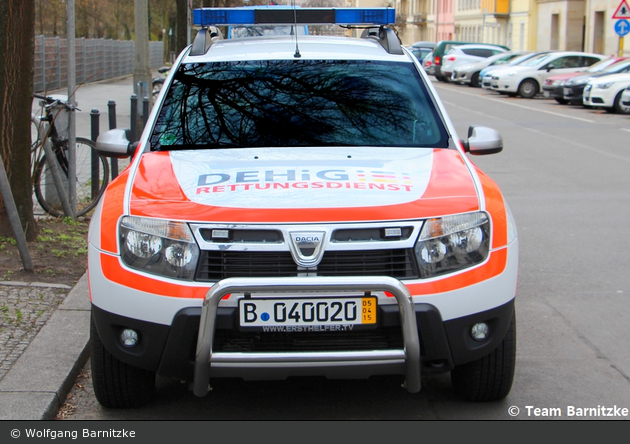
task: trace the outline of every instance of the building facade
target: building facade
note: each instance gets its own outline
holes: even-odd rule
[[[417,41],[456,40],[505,45],[516,50],[576,50],[611,55],[630,56],[630,43],[624,47],[623,40],[615,31],[615,25],[618,20],[612,18],[623,1],[630,5],[630,0],[393,0],[353,0],[351,5],[359,7],[373,7],[394,6],[397,12],[396,30],[404,45],[410,45]]]

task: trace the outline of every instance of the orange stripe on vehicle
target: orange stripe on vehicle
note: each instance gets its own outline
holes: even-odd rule
[[[433,149],[433,162],[431,176],[426,190],[422,199],[437,198],[444,195],[453,196],[473,196],[477,200],[477,193],[468,168],[460,154],[457,150]]]
[[[499,275],[504,271],[507,263],[507,248],[491,252],[489,261],[481,267],[474,268],[462,273],[441,279],[429,282],[408,284],[407,287],[412,295],[426,295],[445,292],[452,291],[476,284],[483,281]]]
[[[485,197],[486,209],[492,215],[493,231],[493,238],[492,249],[499,248],[507,244],[507,214],[505,209],[505,205],[503,197],[497,184],[488,176],[484,173],[478,170],[478,174],[482,185]]]
[[[155,199],[156,197],[167,202],[172,201],[190,201],[182,190],[174,173],[170,157],[168,152],[155,152],[143,156],[137,170],[132,191],[132,200],[137,199]],[[178,213],[171,213],[169,218],[171,218]]]
[[[147,293],[170,297],[187,298],[197,298],[204,299],[210,287],[195,287],[175,284],[161,280],[143,276],[127,270],[120,265],[119,257],[101,253],[101,265],[103,273],[106,279],[121,285]]]
[[[100,248],[105,251],[116,253],[118,252],[118,243],[116,237],[118,220],[123,213],[123,207],[126,183],[129,177],[129,170],[126,170],[114,179],[107,188],[102,198],[103,199],[100,224],[101,242]]]

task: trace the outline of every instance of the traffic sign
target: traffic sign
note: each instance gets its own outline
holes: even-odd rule
[[[617,34],[622,37],[629,33],[630,31],[630,23],[626,20],[618,20],[615,25],[614,29]]]
[[[627,0],[622,0],[612,17],[614,19],[630,19],[630,6],[628,5]]]

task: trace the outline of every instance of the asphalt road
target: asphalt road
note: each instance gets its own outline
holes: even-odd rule
[[[630,274],[628,268],[630,204],[630,117],[564,105],[545,99],[525,100],[453,84],[433,83],[459,132],[465,138],[469,124],[484,125],[499,130],[505,140],[503,153],[471,159],[499,184],[515,216],[520,236],[520,267],[517,303],[517,367],[513,390],[505,401],[485,404],[463,403],[452,394],[449,376],[424,378],[422,392],[412,395],[400,387],[401,377],[381,377],[363,381],[341,381],[307,378],[268,382],[221,380],[213,382],[213,391],[205,398],[196,398],[182,383],[159,380],[158,401],[146,408],[130,410],[104,410],[94,399],[88,377],[81,379],[73,391],[72,402],[76,409],[67,419],[275,420],[324,419],[345,420],[417,420],[432,419],[495,420],[559,418],[566,419],[626,419],[630,418],[630,357],[627,343],[630,332]],[[628,416],[603,416],[625,412]]]

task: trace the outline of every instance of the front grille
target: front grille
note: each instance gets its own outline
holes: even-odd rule
[[[290,252],[280,252],[203,250],[201,255],[195,281],[216,281],[233,277],[292,277],[305,272],[294,263]],[[388,276],[400,279],[413,279],[419,277],[412,249],[386,249],[381,250],[329,251],[325,253],[321,262],[314,271],[320,276]]]
[[[354,351],[403,349],[403,342],[400,327],[383,327],[373,330],[358,330],[347,332],[292,332],[288,333],[250,332],[217,329],[214,340],[213,351],[218,352],[304,352],[327,351]]]

